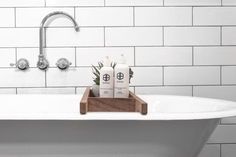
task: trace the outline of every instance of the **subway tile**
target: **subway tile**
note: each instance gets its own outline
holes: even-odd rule
[[[39,37],[38,36],[38,29],[32,28],[0,28],[0,35],[1,33],[0,40],[0,47],[31,47],[38,46]]]
[[[205,145],[204,147],[200,153],[198,157],[221,157],[220,154],[221,154],[220,151],[220,145],[218,144],[208,144],[210,145]]]
[[[192,25],[192,8],[188,7],[138,7],[136,8],[135,9],[135,25],[138,26],[175,26],[179,25],[181,26],[188,25]]]
[[[199,97],[205,97],[219,99],[223,99],[227,100],[236,101],[236,86],[195,86],[193,89],[193,95]]]
[[[135,50],[135,61],[136,65],[141,66],[157,66],[176,65],[192,65],[192,48],[190,47],[136,47]]]
[[[14,88],[0,88],[0,94],[16,94],[16,89]]]
[[[235,61],[236,55],[236,47],[228,46],[230,47],[195,47],[194,50],[194,64],[197,65],[232,65],[236,64],[236,59]]]
[[[17,48],[17,60],[18,60],[22,58],[27,59],[29,63],[29,66],[32,67],[37,67],[37,64],[39,52],[39,48]]]
[[[162,68],[160,67],[132,67],[132,69],[134,72],[134,76],[131,80],[131,86],[136,86],[153,85],[162,85]]]
[[[1,48],[0,51],[0,67],[10,67],[10,63],[15,63],[15,56],[16,58],[15,53],[15,49],[11,48],[13,49]]]
[[[102,28],[80,28],[80,31],[78,32],[74,32],[76,31],[72,28],[49,28],[47,32],[47,46],[52,47],[59,46],[57,47],[70,46],[104,46],[104,29]]]
[[[15,25],[14,9],[12,8],[0,8],[0,21],[3,21],[0,23],[0,27],[14,27]]]
[[[46,0],[46,5],[49,6],[104,6],[104,0]]]
[[[113,28],[106,28],[105,32],[106,46],[149,46],[162,45],[162,28],[160,27],[123,27],[117,28],[111,27]]]
[[[35,68],[28,69],[27,71],[21,71],[15,68],[3,68],[5,69],[0,69],[1,76],[0,83],[0,87],[44,87],[45,83],[45,72]]]
[[[236,84],[236,66],[225,66],[223,67],[222,68],[222,84]]]
[[[56,67],[56,64],[59,59],[64,58],[68,60],[68,61],[72,63],[71,64],[70,66],[75,66],[75,48],[47,48],[46,50],[47,58],[50,64],[50,67]]]
[[[126,59],[126,63],[130,66],[133,66],[134,64],[134,48],[130,47],[106,47],[102,48],[97,47],[95,48],[77,48],[76,51],[76,60],[77,66],[86,66],[97,65],[98,63],[98,61],[102,61],[105,57],[105,56],[109,56],[110,57],[112,61],[117,62],[121,54],[125,54],[124,55]]]
[[[220,83],[220,68],[218,67],[198,67],[194,66],[196,67],[165,67],[164,72],[164,84],[167,85],[219,85]]]
[[[146,1],[142,0],[106,0],[106,6],[162,6],[163,4],[163,0],[144,0]]]
[[[44,6],[45,4],[45,0],[1,0],[0,2],[0,6],[3,7],[31,7],[40,6]]]
[[[222,30],[222,44],[225,45],[234,45],[236,44],[236,40],[235,35],[236,37],[236,27],[223,27]]]
[[[236,151],[236,144],[222,144],[222,151],[221,149],[222,156],[220,157],[235,157]]]
[[[190,86],[180,86],[176,87],[175,85],[175,87],[169,86],[162,86],[158,87],[135,87],[135,90],[136,94],[150,94],[167,95],[179,95],[188,96],[192,96],[192,87]]]
[[[212,6],[221,5],[221,0],[165,0],[164,4],[166,5],[164,6],[210,6],[208,5]]]
[[[236,5],[236,1],[234,0],[222,0],[222,4],[225,5],[232,5],[232,6]]]
[[[17,94],[75,94],[75,88],[17,88]]]
[[[71,68],[66,71],[62,71],[56,68],[49,68],[46,75],[47,79],[47,86],[50,87],[63,87],[86,86],[90,86],[93,84],[92,73],[91,68]]]
[[[164,29],[164,44],[167,45],[220,45],[220,28],[216,27],[168,27]]]
[[[235,25],[236,23],[236,8],[234,7],[196,7],[194,8],[193,19],[194,25]]]
[[[40,23],[46,15],[52,12],[58,11],[59,10],[64,12],[67,13],[73,17],[74,15],[74,9],[72,8],[17,8],[16,11],[16,26],[19,27],[40,27]],[[49,26],[73,26],[73,24],[69,19],[61,17],[61,18],[54,19],[52,22],[51,20]]]
[[[133,26],[133,8],[129,7],[91,7],[89,8],[77,8],[76,11],[76,19],[79,23],[80,26]]]
[[[210,138],[208,142],[209,143],[223,143],[221,144],[228,143],[226,144],[231,143],[236,143],[236,133],[235,135],[236,129],[236,125],[219,125],[213,133]]]

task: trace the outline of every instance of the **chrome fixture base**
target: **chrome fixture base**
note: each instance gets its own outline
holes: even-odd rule
[[[41,70],[47,70],[48,66],[49,68],[49,63],[45,57],[41,55],[39,55],[39,59],[37,63],[37,67]]]
[[[69,62],[66,58],[61,58],[57,61],[56,66],[61,70],[65,70],[69,68],[69,66],[73,63]]]
[[[14,66],[20,70],[27,70],[29,67],[29,63],[27,59],[22,58],[18,60],[15,64],[13,63],[10,64],[10,66]]]

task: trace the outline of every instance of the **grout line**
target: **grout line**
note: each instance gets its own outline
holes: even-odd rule
[[[106,6],[106,0],[104,0],[104,6]]]
[[[76,19],[76,7],[74,7],[73,11],[74,9],[74,19]]]
[[[229,145],[236,144],[236,142],[228,143],[230,142],[224,143],[210,142],[212,143],[208,143],[206,144],[215,145],[220,145],[218,144]]]
[[[194,7],[192,7],[192,27],[194,24]]]
[[[165,42],[165,37],[164,39],[165,35],[164,37],[165,33],[164,35],[165,30],[163,26],[162,29],[162,46],[166,45],[165,44],[164,40]]]
[[[222,157],[222,144],[220,144],[220,157]]]
[[[222,66],[220,66],[220,84],[222,87]]]
[[[76,68],[77,66],[77,50],[75,46],[74,50],[75,48],[75,61],[74,59],[75,63]]]
[[[168,8],[173,7],[182,7],[180,8],[187,7],[185,8],[190,7],[200,7],[204,8],[215,7],[220,7],[222,6],[227,8],[228,7],[235,7],[236,5],[223,5],[223,3],[218,5],[203,5],[205,6],[201,5],[167,5],[164,3],[165,4],[157,5],[124,5],[108,6],[106,3],[105,6],[108,7],[112,8],[117,7],[121,7],[125,8],[130,7],[145,7],[150,8],[155,7],[159,8],[164,6]],[[12,7],[20,8],[24,8],[22,9],[27,8],[74,8],[72,7],[81,8],[99,8],[104,7],[104,3],[103,5],[95,6],[81,6],[69,5],[65,6],[67,5],[61,6],[48,6],[44,4],[45,5],[39,6],[8,6],[4,7],[0,6],[0,8],[14,8]],[[46,3],[46,0],[45,1]]]
[[[136,66],[136,47],[134,47],[134,66]]]
[[[135,27],[154,28],[159,28],[157,27],[163,28],[161,27],[174,28],[206,28],[212,28],[229,27],[236,27],[236,25],[196,25],[192,26],[192,24],[187,24],[189,25],[135,25]],[[82,28],[105,28],[103,27],[110,28],[132,28],[133,26],[133,24],[129,25],[115,26],[97,25],[89,26],[83,25],[85,26],[79,26]],[[63,26],[57,25],[59,26],[48,26],[44,28],[53,29],[70,29],[74,27],[72,26]],[[18,29],[34,28],[37,29],[41,27],[37,26],[19,26]],[[10,26],[12,27],[0,27],[0,29],[10,29],[15,27]]]
[[[135,7],[133,7],[133,26],[135,26]]]
[[[17,17],[16,8],[14,8],[14,26],[16,29],[16,24],[17,18],[16,20]]]
[[[16,87],[15,91],[16,89],[16,94],[18,94],[18,89]]]
[[[47,87],[47,71],[43,72],[45,73],[45,87]]]
[[[181,68],[196,67],[219,67],[223,65],[194,65],[194,66],[190,64],[191,65],[137,65],[136,63],[135,67],[151,68],[158,68],[162,67],[171,68]],[[78,65],[76,66],[72,66],[70,67],[77,68],[88,68],[91,66],[89,65],[82,65],[78,66]],[[8,66],[10,67],[0,67],[0,69],[12,69],[12,67]],[[58,67],[55,66],[49,66],[49,69],[54,69]],[[233,66],[236,67],[236,65],[224,65],[224,67],[229,67]],[[35,69],[38,67],[36,66],[32,66],[29,68]],[[130,66],[133,67],[135,66]]]
[[[15,50],[15,63],[13,64],[16,64],[18,59],[18,52],[16,47]],[[1,67],[0,66],[0,68],[1,68]]]
[[[194,47],[192,47],[192,65],[193,67],[195,63],[194,62]]]
[[[192,84],[192,98],[194,95],[194,86]]]
[[[165,81],[164,83],[165,78],[165,74],[164,70],[165,70],[163,65],[162,70],[162,86],[165,86]]]
[[[0,89],[8,89],[23,88],[30,88],[34,89],[41,88],[76,88],[74,87],[79,88],[81,88],[88,87],[83,85],[81,86],[73,85],[75,86],[46,86],[48,87],[42,86],[32,86],[24,87],[26,86],[18,87],[11,87],[13,86],[5,87],[0,87]],[[195,86],[191,85],[164,85],[166,87],[193,87],[191,86],[196,87],[212,87],[216,86],[221,87],[218,85],[193,85]],[[163,85],[136,85],[134,86],[137,87],[144,87],[148,88],[153,87],[163,87]],[[228,126],[232,125],[236,125],[236,123],[223,123],[220,125]],[[224,84],[225,87],[230,86],[236,87],[236,83],[235,85],[227,85],[225,86]],[[134,85],[131,85],[132,88]]]
[[[181,48],[187,48],[185,47],[189,48],[194,46],[195,47],[235,47],[236,49],[236,45],[221,45],[223,46],[219,45],[163,45],[165,46],[161,45],[135,45],[136,48],[137,47],[163,47],[167,48],[170,47],[175,48],[175,47],[179,48],[183,47]],[[76,48],[74,47],[79,48],[90,48],[92,49],[97,48],[101,48],[105,46],[48,46],[47,49],[54,48]],[[130,48],[135,47],[133,46],[107,46],[105,47],[121,48]],[[38,49],[40,47],[28,46],[24,46],[20,47],[16,47],[20,49],[25,48],[33,49],[36,48]],[[0,49],[6,49],[6,48],[10,49],[15,48],[15,46],[9,47],[1,47],[0,45]]]
[[[103,31],[104,35],[103,33],[104,40],[104,42],[103,40],[104,44],[103,46],[106,47],[106,30],[105,26],[103,30],[104,32]]]
[[[75,86],[75,94],[77,94],[77,88]]]
[[[220,30],[220,44],[222,47],[223,43],[223,29],[221,25]]]

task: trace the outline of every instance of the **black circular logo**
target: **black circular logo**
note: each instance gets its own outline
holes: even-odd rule
[[[103,80],[105,81],[109,81],[110,79],[110,75],[106,74],[103,75]]]
[[[120,80],[124,79],[124,74],[120,72],[118,73],[117,74],[117,79]]]

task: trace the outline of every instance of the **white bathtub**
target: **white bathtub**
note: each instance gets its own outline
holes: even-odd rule
[[[236,116],[236,103],[227,101],[210,99],[186,97],[174,96],[162,96],[154,95],[140,96],[149,103],[148,115],[144,116],[137,113],[89,113],[86,115],[79,115],[79,102],[82,95],[0,95],[0,157],[14,157],[18,156],[43,157],[50,157],[54,156],[65,157],[137,157],[196,157],[215,128],[221,118],[227,117]]]

